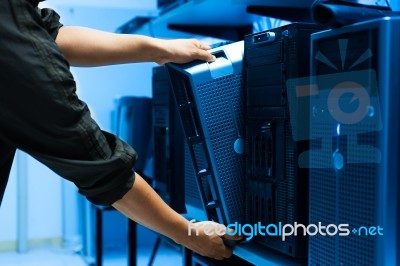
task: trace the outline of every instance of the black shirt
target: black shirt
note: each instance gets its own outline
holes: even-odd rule
[[[39,16],[40,14],[44,27],[51,36],[55,39],[58,33],[59,28],[63,26],[60,22],[60,17],[58,13],[53,10],[48,8],[44,8],[40,9],[38,7],[39,2],[42,2],[46,0],[26,0],[30,3],[36,8],[38,8]]]
[[[29,2],[34,6],[37,7],[39,2],[45,1],[43,0],[26,0]]]
[[[23,150],[47,166],[59,175],[75,183],[82,194],[95,204],[109,205],[122,198],[134,183],[133,166],[137,158],[136,152],[127,144],[112,134],[103,131],[91,117],[88,106],[76,96],[76,83],[69,69],[69,64],[51,36],[55,37],[61,24],[57,13],[50,9],[39,9],[32,0],[20,0],[4,1],[0,0],[0,137],[0,203],[7,183],[16,148]],[[43,186],[36,181],[35,185]]]

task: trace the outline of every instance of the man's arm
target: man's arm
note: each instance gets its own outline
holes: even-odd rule
[[[213,61],[214,57],[206,50],[211,48],[209,46],[194,39],[183,39],[165,40],[138,35],[110,33],[81,27],[75,27],[65,26],[60,28],[56,40],[57,44],[71,65],[80,66],[97,66],[128,63],[139,62],[155,62],[159,64],[164,64],[170,62],[181,63],[185,63],[196,59],[206,61]]]
[[[136,173],[135,181],[130,191],[124,197],[113,204],[114,207],[131,219],[172,239],[179,244],[181,244],[201,255],[221,260],[221,259],[230,257],[232,253],[231,249],[225,245],[221,237],[216,234],[209,236],[204,233],[204,230],[198,230],[200,235],[196,236],[195,228],[191,230],[191,236],[188,235],[188,230],[189,222],[184,218],[169,207],[147,183]],[[223,226],[216,223],[210,222],[205,222],[203,226],[212,224],[216,228]],[[238,240],[239,238],[234,236],[224,235],[224,238],[231,240]]]
[[[196,59],[206,61],[212,61],[216,58],[207,51],[210,47],[194,39],[163,40],[139,35],[118,34],[110,33],[79,27],[61,27],[55,41],[71,65],[82,66],[97,66],[115,64],[139,62],[153,62],[164,64],[169,62],[182,63],[189,62]],[[125,194],[123,198],[115,202],[112,206],[133,220],[172,239],[176,242],[202,255],[218,259],[226,258],[232,256],[232,250],[225,245],[221,237],[215,233],[210,236],[206,235],[203,230],[198,230],[200,235],[196,236],[196,229],[191,228],[191,236],[188,235],[189,222],[169,207],[158,195],[137,173],[131,189]],[[203,227],[211,225],[217,230],[224,226],[213,222],[198,223]],[[224,238],[232,240],[237,240],[237,238],[225,234]]]

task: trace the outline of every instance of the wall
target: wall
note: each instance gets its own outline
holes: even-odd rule
[[[31,158],[28,161],[28,229],[28,239],[32,240],[51,239],[54,241],[59,241],[62,236],[62,230],[61,201],[61,178],[55,174],[45,166]]]
[[[8,184],[0,210],[0,250],[14,249],[16,248],[17,230],[17,224],[16,220],[17,214],[17,208],[16,193],[17,189],[16,180],[16,165],[13,165],[10,175]]]
[[[61,197],[61,181],[59,177],[53,173],[47,168],[29,156],[26,161],[26,181],[27,194],[22,196],[27,198],[27,209],[26,224],[27,240],[28,247],[46,243],[56,245],[61,244],[62,232]],[[17,175],[21,166],[17,162],[17,158],[21,153],[15,158],[5,196],[0,211],[0,251],[7,250],[15,250],[17,246],[18,223],[17,186],[17,179],[21,177]]]

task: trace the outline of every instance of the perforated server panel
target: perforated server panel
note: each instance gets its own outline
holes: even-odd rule
[[[253,224],[260,222],[265,225],[272,224],[292,224],[296,223],[307,224],[308,218],[308,172],[306,168],[300,168],[298,164],[298,155],[307,150],[309,144],[307,140],[295,141],[292,132],[286,84],[288,79],[309,76],[310,40],[310,35],[319,30],[315,25],[294,23],[289,25],[250,35],[245,37],[245,62],[246,120],[246,183],[247,205],[246,218],[248,223]],[[307,257],[307,238],[300,235],[288,237],[284,242],[280,236],[258,236],[254,239],[259,243],[294,257]]]
[[[385,18],[314,34],[312,38],[312,87],[317,88],[311,96],[310,136],[312,140],[309,153],[311,165],[310,176],[310,223],[316,224],[320,221],[323,225],[336,224],[347,224],[350,235],[325,237],[318,235],[310,238],[309,265],[399,265],[399,177],[400,85],[399,81],[400,57],[400,18]],[[377,231],[371,234],[369,229],[373,225]],[[378,233],[379,227],[383,229],[383,236]]]
[[[244,200],[243,177],[244,161],[242,140],[243,130],[242,75],[243,41],[215,48],[210,51],[217,57],[215,62],[210,63],[198,61],[183,65],[169,64],[168,67],[175,97],[177,101],[179,110],[195,171],[203,202],[206,208],[208,218],[223,223],[240,222],[243,218]]]

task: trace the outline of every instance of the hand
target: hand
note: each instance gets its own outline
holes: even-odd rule
[[[221,260],[232,256],[232,249],[224,244],[223,239],[235,241],[241,240],[241,237],[226,235],[226,226],[213,222],[202,222],[194,223],[194,220],[189,222],[182,216],[169,207],[149,185],[139,174],[135,173],[135,182],[131,189],[119,200],[113,203],[113,207],[134,221],[162,234],[172,239],[176,242],[188,248],[201,255]]]
[[[203,43],[196,39],[176,39],[172,40],[160,40],[163,48],[164,52],[159,58],[156,62],[161,65],[172,62],[175,63],[185,63],[190,62],[194,60],[200,60],[210,62],[215,60],[215,56],[211,55],[207,50],[212,49],[208,44]]]
[[[206,222],[189,223],[187,235],[183,240],[177,242],[181,244],[195,252],[201,255],[220,260],[231,257],[232,255],[232,248],[224,244],[224,239],[229,240],[238,241],[242,238],[239,236],[232,236],[226,233],[226,228],[224,225],[220,224],[210,221],[204,221]]]

